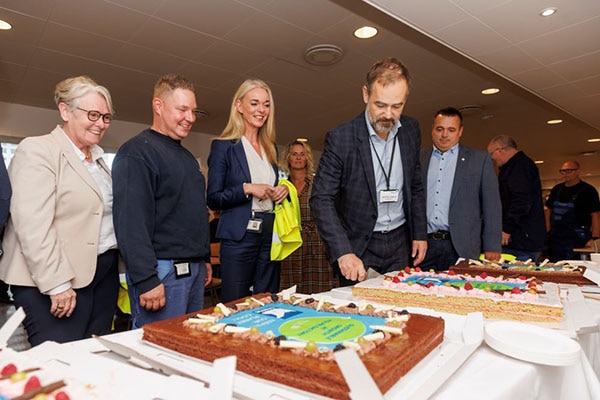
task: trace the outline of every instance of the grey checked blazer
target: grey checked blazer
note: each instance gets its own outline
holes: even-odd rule
[[[319,232],[325,243],[329,260],[332,264],[343,254],[354,253],[360,258],[368,246],[377,218],[377,198],[375,178],[368,131],[364,112],[352,120],[333,129],[326,135],[324,149],[314,181],[310,205]],[[412,118],[403,115],[400,120],[401,125],[397,135],[402,161],[404,184],[402,189],[405,212],[410,240],[426,240],[426,206],[419,162],[419,153],[421,138],[418,122]]]

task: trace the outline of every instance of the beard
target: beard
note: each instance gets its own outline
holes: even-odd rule
[[[392,118],[388,119],[388,118],[381,117],[374,120],[373,119],[371,115],[369,115],[369,119],[374,130],[378,133],[388,134],[397,121]]]

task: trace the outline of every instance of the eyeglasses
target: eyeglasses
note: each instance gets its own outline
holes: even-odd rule
[[[98,121],[102,117],[102,121],[106,124],[110,124],[113,118],[112,114],[109,113],[103,114],[98,111],[92,110],[88,110],[78,107],[76,107],[77,109],[82,111],[87,112],[87,118],[92,122]]]
[[[573,169],[559,169],[559,172],[562,174],[568,174],[578,170],[577,168]]]

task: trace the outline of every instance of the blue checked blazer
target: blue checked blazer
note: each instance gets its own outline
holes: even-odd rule
[[[477,259],[482,251],[490,251],[501,252],[502,214],[502,207],[499,193],[498,182],[492,162],[488,153],[480,150],[459,145],[459,151],[451,193],[449,212],[449,230],[453,246],[460,257],[466,258]],[[433,148],[421,151],[422,176],[426,194],[427,192],[427,177],[430,160]]]
[[[364,112],[352,120],[333,129],[326,135],[324,149],[314,181],[310,205],[319,232],[325,243],[329,262],[334,263],[343,254],[354,253],[360,258],[366,249],[377,220],[377,200],[376,185],[368,131]],[[402,190],[404,201],[404,209],[410,240],[427,240],[426,215],[426,205],[421,177],[419,154],[421,142],[421,135],[418,123],[415,119],[401,115],[397,138],[401,154],[404,182]]]

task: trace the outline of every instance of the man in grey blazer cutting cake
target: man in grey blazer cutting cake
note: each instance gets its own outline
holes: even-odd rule
[[[427,203],[428,249],[426,257],[420,267],[438,271],[445,270],[456,263],[458,257],[477,259],[482,251],[487,259],[495,262],[500,257],[502,224],[501,203],[497,180],[491,158],[487,152],[458,144],[463,132],[463,117],[459,110],[449,107],[436,111],[432,127],[433,148],[421,151],[422,177],[425,187]]]

